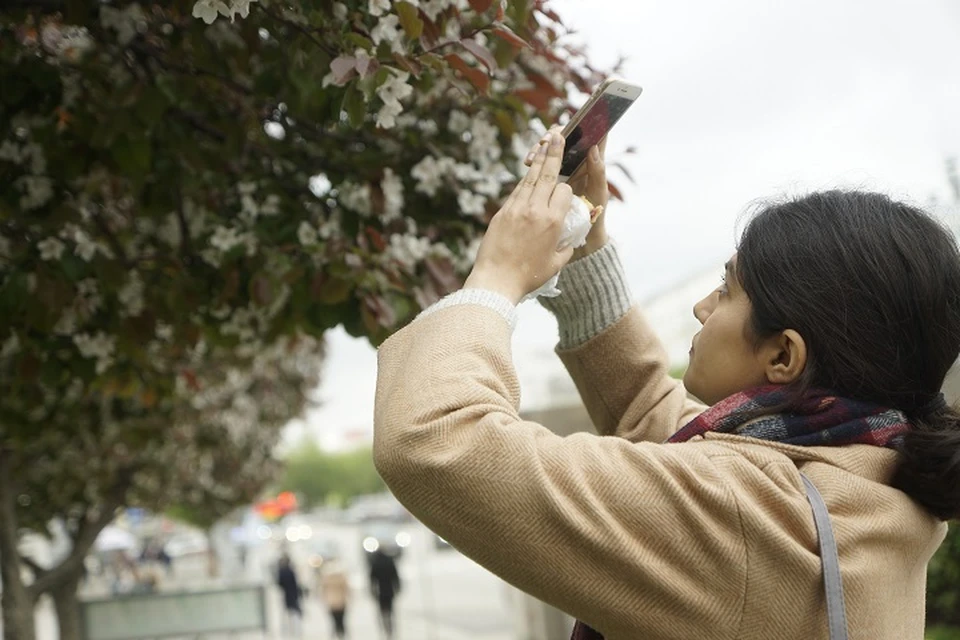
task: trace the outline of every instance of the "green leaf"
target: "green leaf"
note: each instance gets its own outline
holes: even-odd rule
[[[117,140],[111,149],[111,154],[119,171],[139,183],[145,179],[151,165],[151,149],[150,140],[144,135],[136,136],[124,135]]]
[[[352,32],[346,35],[346,40],[352,44],[365,50],[370,51],[374,50],[374,44],[371,39],[354,32]]]
[[[396,11],[399,17],[400,23],[409,38],[414,39],[419,38],[423,31],[424,23],[419,16],[419,10],[413,5],[405,1],[401,1],[394,4]]]
[[[143,124],[150,128],[160,121],[169,106],[169,102],[165,94],[159,87],[149,86],[143,92],[135,107],[135,112]]]
[[[349,118],[350,124],[355,128],[360,128],[364,122],[367,110],[367,106],[363,94],[357,87],[357,83],[353,82],[348,85],[343,101],[341,109],[347,113]]]

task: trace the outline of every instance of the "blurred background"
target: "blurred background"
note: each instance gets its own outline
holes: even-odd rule
[[[960,234],[960,81],[956,44],[960,39],[960,4],[952,0],[763,3],[750,0],[661,2],[614,0],[552,0],[549,5],[571,32],[562,41],[585,48],[595,69],[619,68],[618,75],[644,87],[643,94],[610,135],[606,162],[624,200],[611,202],[606,222],[624,260],[632,291],[663,338],[677,376],[682,374],[695,323],[692,304],[715,287],[736,244],[739,221],[760,201],[817,189],[855,187],[881,191],[931,209]],[[521,594],[463,556],[416,521],[385,490],[370,459],[377,354],[370,338],[340,324],[324,331],[323,358],[302,413],[284,423],[259,460],[275,467],[265,488],[243,504],[224,510],[213,500],[167,500],[162,509],[131,494],[89,544],[77,590],[84,617],[77,624],[97,638],[126,638],[175,618],[185,620],[182,637],[223,638],[217,619],[231,619],[240,631],[230,637],[333,637],[320,578],[333,561],[346,574],[351,594],[345,619],[350,638],[381,638],[376,601],[370,592],[371,557],[382,550],[395,559],[402,586],[396,604],[396,637],[447,640],[566,640],[572,622],[565,616]],[[555,320],[534,302],[522,305],[513,344],[525,415],[563,434],[592,428],[574,389],[553,351],[557,336]],[[954,534],[931,569],[931,638],[960,637],[951,627],[960,623],[960,542]],[[26,575],[41,576],[71,554],[78,532],[57,520],[22,531],[17,543]],[[277,576],[281,556],[288,555],[304,599],[302,629],[289,625]],[[57,601],[52,592],[37,598],[34,619],[37,639],[59,638]],[[350,11],[377,16],[404,3],[350,2]],[[23,492],[17,505],[25,514],[39,507]],[[583,92],[567,86],[574,107],[585,100]],[[960,387],[951,377],[947,394],[956,401]],[[132,607],[137,598],[155,598],[147,609]],[[207,463],[200,459],[185,466],[184,474]],[[230,486],[232,471],[217,481]],[[7,23],[24,19],[11,12]]]

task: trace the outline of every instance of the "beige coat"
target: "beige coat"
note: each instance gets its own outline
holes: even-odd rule
[[[330,609],[335,611],[345,609],[349,598],[349,584],[347,576],[342,567],[337,566],[324,567],[320,579],[320,589],[321,597],[325,605]]]
[[[892,450],[862,445],[805,448],[717,433],[676,445],[660,443],[704,408],[688,400],[682,385],[668,376],[665,352],[636,309],[587,344],[560,354],[576,383],[599,432],[608,438],[583,433],[563,438],[518,416],[519,386],[511,358],[509,327],[496,312],[476,305],[461,305],[421,318],[393,336],[380,347],[375,416],[374,461],[390,488],[410,511],[465,554],[519,588],[589,623],[612,640],[665,639],[803,639],[828,637],[814,523],[798,471],[802,469],[825,496],[837,538],[851,639],[865,640],[921,640],[923,636],[926,564],[945,534],[946,525],[929,516],[902,493],[887,486],[897,457]]]

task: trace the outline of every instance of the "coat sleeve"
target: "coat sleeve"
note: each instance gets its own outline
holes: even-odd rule
[[[387,485],[411,513],[469,557],[517,587],[581,619],[612,637],[688,638],[709,621],[718,638],[735,638],[745,580],[745,555],[736,502],[720,471],[697,445],[634,444],[622,439],[580,434],[562,439],[539,424],[522,421],[518,414],[519,389],[510,354],[510,332],[505,322],[492,310],[464,304],[416,321],[380,347],[375,414],[374,460]]]
[[[624,317],[603,332],[578,347],[557,352],[572,378],[599,434],[617,436],[635,442],[643,441],[662,442],[684,425],[705,410],[706,406],[690,398],[681,382],[671,377],[667,355],[659,339],[649,326],[638,307],[634,306]]]

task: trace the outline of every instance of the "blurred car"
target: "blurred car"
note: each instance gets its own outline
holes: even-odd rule
[[[382,521],[381,522],[369,523],[363,531],[362,538],[362,545],[369,562],[373,553],[379,550],[395,559],[399,559],[403,555],[403,550],[409,546],[412,540],[410,533],[394,522]]]
[[[335,540],[324,538],[315,538],[309,543],[307,560],[308,564],[314,569],[320,569],[325,562],[341,557],[339,545]]]

